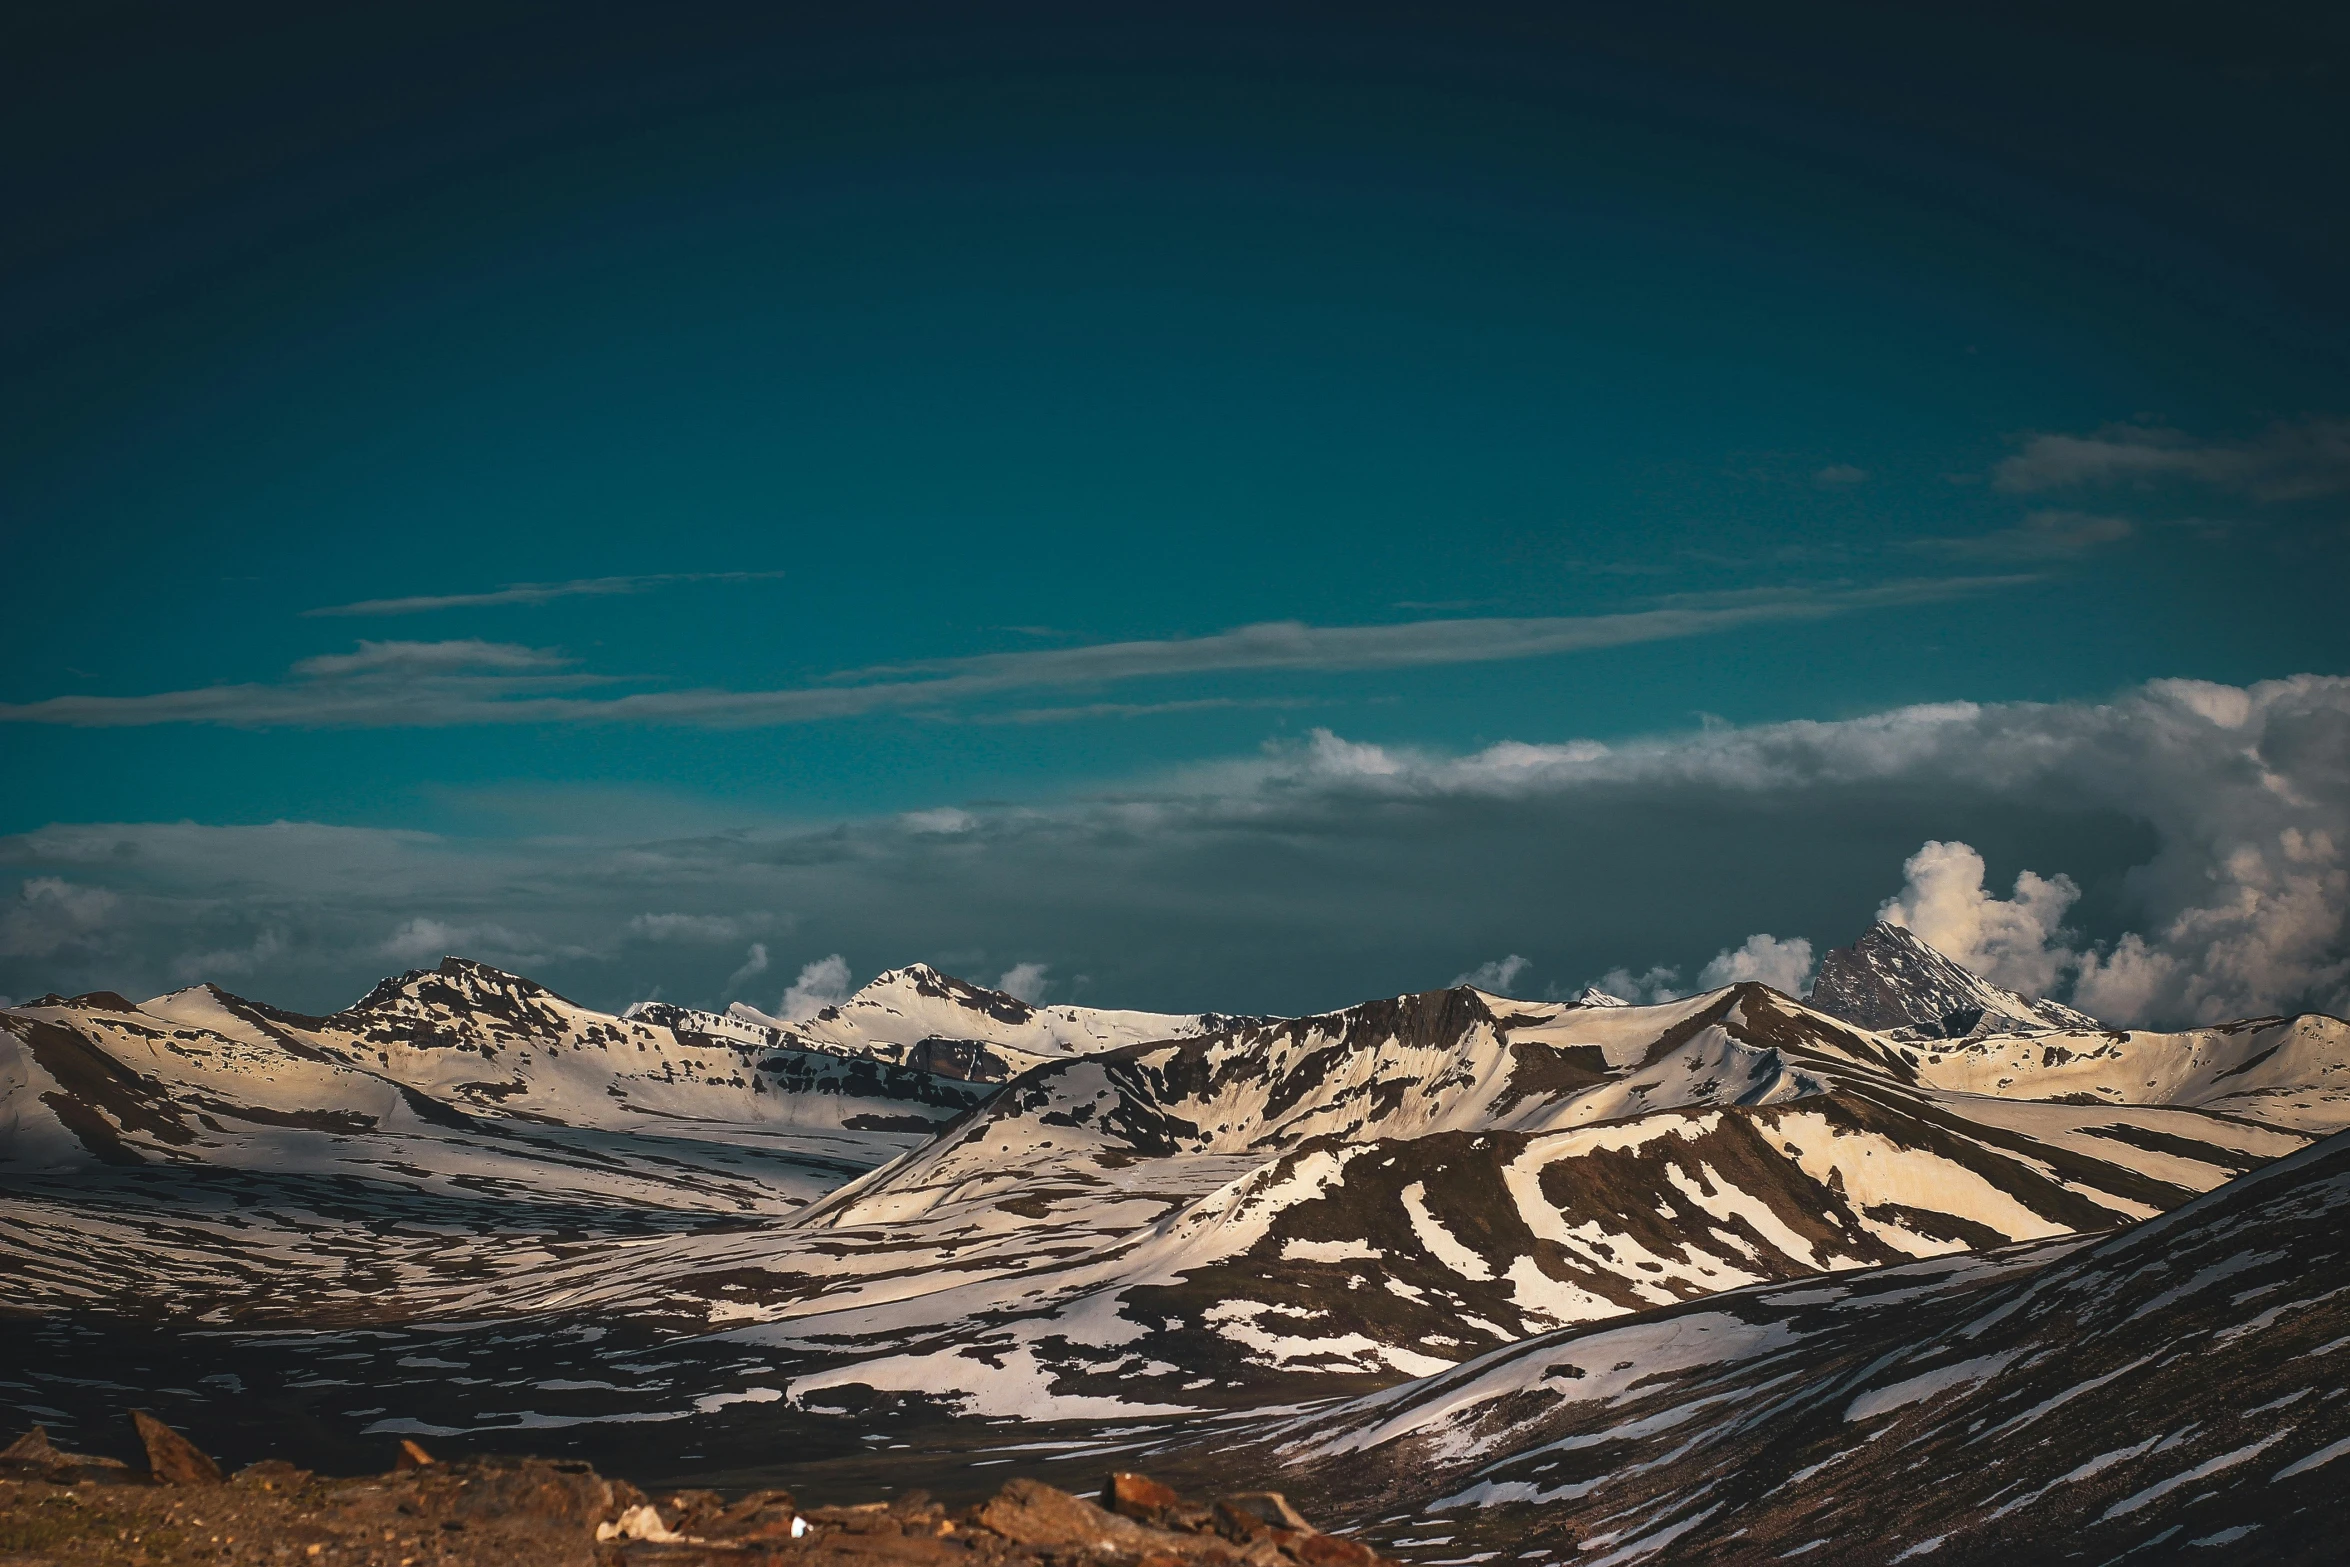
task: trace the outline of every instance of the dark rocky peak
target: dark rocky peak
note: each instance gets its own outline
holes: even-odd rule
[[[122,1013],[132,1013],[138,1010],[135,1004],[117,993],[106,991],[97,991],[69,997],[52,992],[15,1005],[19,1008],[75,1008],[87,1011],[102,1011]]]
[[[1907,928],[1879,922],[1850,947],[1832,949],[1824,958],[1807,1002],[1813,1009],[1879,1032],[1904,1032],[1920,1038],[1962,1038],[1980,1034],[2053,1029],[2098,1029],[2096,1020],[2053,1001],[2032,999],[1996,985],[1944,955]]]

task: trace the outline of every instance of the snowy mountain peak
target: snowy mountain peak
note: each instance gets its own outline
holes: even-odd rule
[[[553,991],[534,981],[481,962],[451,955],[433,969],[413,969],[380,982],[346,1012],[362,1013],[412,1005],[420,1001],[470,1008],[489,1001],[510,1005],[517,1001],[568,1003]]]
[[[1141,1043],[1194,1037],[1242,1021],[1215,1014],[1161,1014],[1065,1005],[1037,1005],[945,973],[924,962],[882,972],[847,999],[800,1020],[771,1017],[737,1002],[729,1015],[746,1024],[773,1026],[801,1047],[913,1066],[932,1072],[973,1081],[1001,1081],[1043,1062],[1106,1052]]]
[[[1633,1005],[1629,1001],[1593,986],[1587,986],[1570,1005],[1577,1007],[1617,1008]]]
[[[926,964],[916,963],[901,969],[884,971],[854,996],[847,1005],[854,1006],[869,1000],[881,1001],[907,991],[919,997],[941,1000],[1013,1026],[1026,1024],[1036,1016],[1036,1007],[1008,993],[980,986],[942,972]]]
[[[2102,1030],[2102,1023],[2051,1000],[2037,1000],[1995,985],[1944,955],[1907,928],[1879,922],[1850,947],[1833,949],[1825,956],[1807,1002],[1816,1010],[1876,1030],[1930,1038],[1956,1038],[2034,1030]]]

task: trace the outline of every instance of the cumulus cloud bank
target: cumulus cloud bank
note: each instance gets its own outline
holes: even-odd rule
[[[1902,892],[1879,907],[1879,920],[1910,929],[1938,951],[1998,984],[2036,998],[2054,990],[2061,972],[2078,960],[2064,944],[2063,915],[2079,897],[2079,888],[2062,873],[2046,879],[2026,869],[2018,873],[2011,898],[2003,901],[1986,891],[1984,858],[1966,843],[1928,841],[1902,866],[1907,879]]]
[[[192,954],[251,954],[247,989],[310,1010],[349,1000],[391,961],[429,961],[445,949],[548,964],[537,976],[582,999],[615,1006],[651,993],[716,1000],[762,920],[834,955],[805,966],[783,1009],[808,1013],[847,994],[849,949],[972,975],[1014,975],[1040,951],[1088,978],[1087,1000],[1156,1009],[1303,1012],[1477,975],[1561,994],[1614,967],[1603,987],[1638,996],[1750,977],[1799,992],[1818,949],[1853,939],[1881,906],[2003,984],[2062,997],[2117,1024],[2207,1021],[2307,1006],[2350,1011],[2350,679],[2307,676],[2244,687],[2157,681],[2097,703],[1930,704],[1845,720],[1730,727],[1626,741],[1505,742],[1462,756],[1381,746],[1330,734],[1085,798],[1032,805],[946,804],[932,812],[601,845],[519,838],[502,844],[297,823],[60,825],[0,840],[17,885],[0,910],[0,990],[166,988]]]
[[[1804,937],[1782,939],[1763,932],[1751,936],[1739,948],[1721,952],[1700,971],[1698,986],[1703,991],[1736,983],[1759,982],[1789,994],[1800,995],[1807,989],[1814,964],[1812,943]]]
[[[1743,982],[1760,982],[1795,997],[1807,991],[1815,964],[1812,944],[1806,937],[1782,938],[1766,933],[1755,933],[1737,947],[1722,949],[1699,970],[1694,985],[1684,985],[1679,967],[1657,965],[1637,974],[1625,966],[1610,970],[1593,983],[1595,988],[1624,1000],[1654,1004]]]

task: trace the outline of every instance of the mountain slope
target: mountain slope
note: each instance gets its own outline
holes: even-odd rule
[[[500,1280],[524,1285],[557,1256],[598,1257],[607,1239],[706,1229],[785,1215],[910,1146],[981,1100],[979,1089],[900,1066],[793,1049],[751,1048],[593,1014],[512,975],[456,960],[383,983],[357,1006],[328,1018],[300,1017],[201,986],[137,1005],[106,995],[0,1011],[0,1176],[7,1190],[0,1254],[17,1273],[13,1305],[114,1302],[131,1311],[396,1314],[444,1307]]]
[[[841,1189],[774,1236],[767,1259],[738,1258],[724,1314],[763,1320],[743,1341],[841,1363],[799,1380],[801,1394],[853,1384],[963,1395],[990,1412],[1176,1407],[1338,1391],[1425,1371],[1557,1324],[1621,1315],[1753,1283],[2115,1226],[2171,1208],[2305,1142],[2300,1132],[2187,1107],[2017,1102],[1919,1083],[1899,1047],[1752,984],[1662,1007],[1552,1007],[1456,989],[1035,1070],[936,1142]]]
[[[1407,1557],[1460,1559],[1484,1549],[1597,1563],[1990,1562],[2048,1559],[2057,1545],[2084,1560],[2335,1561],[2350,1426],[2350,1136],[2338,1136],[2105,1241],[2069,1240],[1728,1294],[1619,1326],[1563,1332],[1511,1347],[1469,1365],[1269,1429],[1261,1439],[1321,1506],[1384,1515],[1368,1535]]]
[[[22,1304],[143,1310],[158,1302],[255,1321],[540,1320],[557,1311],[623,1314],[652,1333],[708,1333],[784,1380],[807,1408],[884,1393],[994,1416],[1120,1416],[1361,1393],[1566,1325],[1676,1307],[1722,1291],[2117,1227],[2165,1211],[2350,1122],[2350,1028],[2332,1019],[2265,1020],[2183,1036],[2074,1031],[1907,1040],[1855,1026],[1754,984],[1660,1005],[1526,1003],[1462,987],[1289,1020],[1190,1018],[1188,1037],[1130,1039],[1095,1053],[1032,1016],[994,1021],[1062,1052],[996,1087],[873,1059],[880,1023],[818,1043],[750,1020],[648,1005],[611,1018],[499,971],[455,960],[391,980],[331,1018],[299,1017],[200,987],[140,1005],[100,996],[0,1015],[0,1110],[22,1124],[0,1255],[23,1264]],[[919,1045],[993,994],[899,971],[927,1012],[866,1008]],[[615,1389],[606,1418],[628,1418],[635,1394]],[[1086,1013],[1094,1044],[1125,1036]]]

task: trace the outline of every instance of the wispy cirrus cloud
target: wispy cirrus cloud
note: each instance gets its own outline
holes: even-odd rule
[[[430,642],[361,640],[353,653],[315,656],[295,663],[290,672],[303,679],[332,680],[374,675],[430,675],[466,672],[540,673],[557,669],[571,662],[553,650],[473,639]]]
[[[571,689],[615,677],[554,673],[565,661],[549,650],[486,642],[362,643],[356,653],[304,660],[284,683],[219,686],[127,697],[74,695],[0,706],[0,721],[98,728],[200,722],[239,727],[428,727],[491,724],[640,724],[723,728],[783,725],[893,711],[922,711],[1024,690],[1101,686],[1132,680],[1264,671],[1357,672],[1515,660],[1730,632],[1770,624],[1821,620],[1872,609],[1950,600],[2029,582],[2028,576],[1911,579],[1861,586],[1750,590],[1667,599],[1650,609],[1605,615],[1425,620],[1397,624],[1321,627],[1293,621],[1256,624],[1201,637],[1136,640],[882,665],[844,671],[811,685],[762,690],[684,689],[590,696]],[[1142,708],[1110,703],[1093,716],[1128,716]]]
[[[450,609],[536,604],[569,597],[633,595],[675,585],[712,582],[742,582],[777,579],[787,575],[781,571],[734,571],[597,577],[548,583],[517,583],[486,591],[420,595],[368,600],[303,610],[304,617],[394,616]]]
[[[184,723],[243,728],[358,728],[425,727],[500,720],[465,715],[517,711],[555,699],[549,694],[609,683],[612,677],[560,672],[569,661],[550,649],[471,640],[429,643],[361,641],[355,651],[300,660],[282,682],[220,685],[129,697],[65,696],[27,704],[0,705],[0,722],[31,722],[90,728],[131,727]]]
[[[2237,440],[2197,438],[2177,429],[2147,425],[2109,425],[2089,435],[2036,433],[1992,471],[1996,488],[2027,494],[2066,487],[2187,481],[2274,503],[2303,500],[2350,492],[2350,417],[2312,417],[2273,425],[2256,435]]]
[[[2037,561],[2076,559],[2106,546],[2122,543],[2137,534],[2137,526],[2125,517],[2059,509],[2043,509],[2030,512],[2019,525],[1979,535],[1925,538],[1911,541],[1911,547],[1963,559]]]

